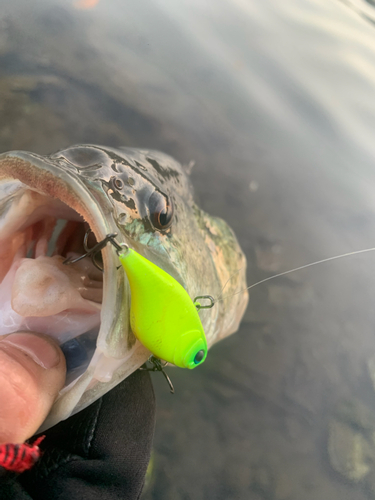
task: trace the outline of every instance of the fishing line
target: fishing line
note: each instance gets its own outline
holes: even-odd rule
[[[241,268],[235,271],[227,280],[221,290],[219,297],[214,301],[216,302],[220,300],[224,292],[224,290],[229,282],[231,281],[233,277],[237,275],[243,268],[242,266]]]
[[[286,271],[277,274],[266,278],[259,281],[253,284],[246,288],[232,294],[215,300],[215,302],[219,302],[243,292],[270,280],[304,269],[320,264],[331,261],[343,258],[361,254],[369,252],[375,251],[375,247],[370,248],[356,251],[350,252],[336,256],[323,259],[315,262],[300,266],[296,268]]]

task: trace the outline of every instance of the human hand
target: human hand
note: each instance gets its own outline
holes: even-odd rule
[[[46,437],[40,446],[43,456],[32,469],[19,475],[7,473],[0,481],[0,499],[35,500],[90,499],[111,500],[119,498],[131,500],[139,498],[150,455],[154,424],[155,407],[153,390],[148,373],[138,371],[104,396],[84,410],[46,432]],[[49,337],[18,333],[18,338],[9,336],[0,340],[0,443],[22,442],[33,434],[42,423],[65,379],[65,358],[60,350]],[[41,365],[43,352],[45,357]],[[18,348],[14,345],[18,340]]]

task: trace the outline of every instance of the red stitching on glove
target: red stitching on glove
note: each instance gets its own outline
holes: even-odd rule
[[[31,468],[39,459],[41,455],[41,451],[39,445],[46,436],[41,436],[35,440],[33,444],[6,444],[0,445],[0,466],[9,471],[20,473]]]

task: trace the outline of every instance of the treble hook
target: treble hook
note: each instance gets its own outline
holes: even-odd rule
[[[152,355],[148,360],[153,366],[150,368],[146,367],[142,367],[138,369],[144,371],[153,371],[151,372],[159,371],[162,373],[166,380],[168,384],[170,389],[170,393],[175,394],[174,387],[171,380],[167,374],[164,370],[164,367],[168,364],[166,363],[162,364],[161,360]]]
[[[117,244],[114,239],[117,235],[117,233],[112,233],[107,235],[103,240],[99,242],[90,249],[88,246],[88,238],[91,232],[91,229],[88,229],[85,234],[83,243],[84,249],[86,253],[74,259],[70,257],[64,260],[63,264],[69,265],[78,262],[86,257],[90,256],[92,261],[94,265],[99,271],[104,272],[104,269],[99,265],[95,259],[96,255],[110,242],[115,246],[117,251],[122,250],[121,246]]]

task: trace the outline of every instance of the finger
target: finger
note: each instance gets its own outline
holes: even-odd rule
[[[22,443],[36,432],[46,417],[59,391],[64,385],[66,373],[66,367],[64,355],[54,340],[44,335],[27,332],[21,332],[0,337],[0,444],[7,443]]]

